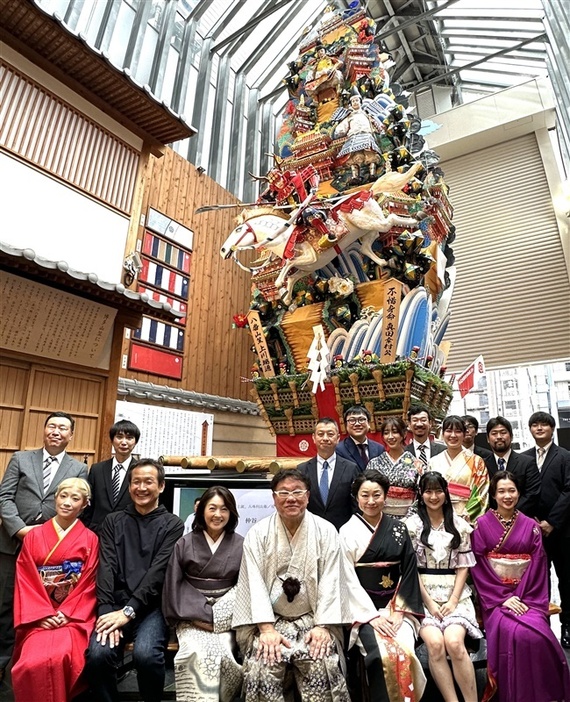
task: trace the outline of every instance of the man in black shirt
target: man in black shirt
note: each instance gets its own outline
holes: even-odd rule
[[[100,562],[97,578],[98,618],[87,653],[86,673],[97,702],[114,702],[117,698],[116,669],[121,660],[125,642],[134,641],[133,661],[137,672],[139,691],[144,702],[161,702],[164,684],[165,670],[164,661],[169,631],[160,608],[162,588],[168,562],[176,541],[183,535],[183,522],[159,504],[159,496],[165,485],[164,467],[150,458],[131,463],[127,476],[132,503],[126,509],[108,514],[100,530]]]

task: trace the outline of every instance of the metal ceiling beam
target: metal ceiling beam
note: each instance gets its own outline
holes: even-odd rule
[[[543,41],[546,37],[546,33],[542,33],[530,39],[528,39],[513,46],[494,53],[484,57],[479,60],[469,63],[463,66],[454,68],[436,77],[423,81],[417,85],[414,85],[414,90],[442,81],[462,71],[469,70],[489,60],[489,59],[499,57],[518,49],[527,44],[536,41]]]
[[[377,40],[382,40],[410,26],[417,24],[425,19],[432,17],[443,10],[459,1],[460,0],[450,0],[442,5],[405,20],[392,29],[386,30],[376,35]],[[390,18],[391,20],[398,16],[396,15]]]
[[[276,5],[268,10],[257,15],[248,22],[240,29],[213,47],[210,51],[213,53],[218,51],[226,45],[232,42],[250,29],[254,27],[266,18],[272,15],[274,12],[291,3],[293,0],[283,0]]]

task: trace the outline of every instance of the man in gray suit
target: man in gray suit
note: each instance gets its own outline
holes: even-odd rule
[[[87,478],[87,466],[68,456],[65,450],[72,438],[75,422],[71,416],[63,412],[54,412],[47,417],[44,427],[44,447],[36,450],[16,452],[10,460],[0,486],[0,516],[2,520],[0,530],[0,681],[11,658],[14,644],[13,607],[15,563],[23,539],[28,532],[55,516],[55,489],[62,480],[73,477]]]

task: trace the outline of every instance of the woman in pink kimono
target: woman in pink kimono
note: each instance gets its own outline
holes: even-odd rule
[[[490,495],[496,499],[497,507],[478,519],[472,538],[472,548],[478,563],[470,570],[479,595],[487,641],[488,667],[488,682],[483,699],[501,702],[561,702],[570,700],[570,680],[566,658],[548,623],[548,579],[547,564],[539,525],[516,509],[519,493],[515,475],[507,471],[500,471],[493,476],[490,487]]]

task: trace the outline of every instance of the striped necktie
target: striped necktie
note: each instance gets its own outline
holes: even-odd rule
[[[44,460],[43,473],[43,481],[44,495],[46,495],[50,486],[52,478],[51,473],[52,469],[51,467],[53,462],[58,460],[53,456],[49,456]]]
[[[427,466],[428,465],[428,461],[426,452],[426,448],[424,444],[422,444],[418,446],[419,452],[419,457],[423,464]]]
[[[123,468],[123,465],[118,463],[114,468],[114,472],[112,478],[112,483],[113,503],[116,503],[118,498],[121,486],[121,472]]]

